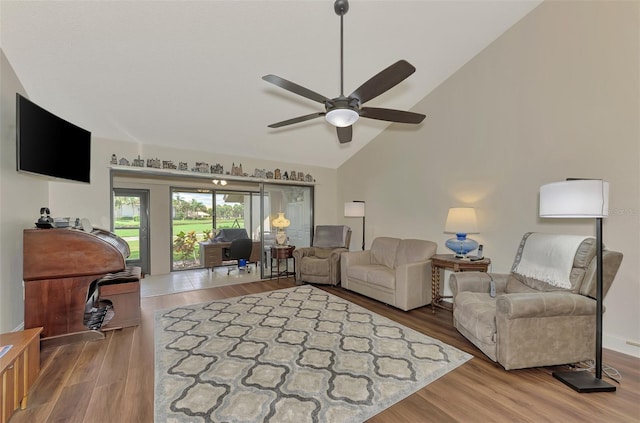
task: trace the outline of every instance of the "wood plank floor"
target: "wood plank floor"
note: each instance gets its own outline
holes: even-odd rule
[[[318,286],[334,294],[474,355],[473,359],[373,418],[368,422],[601,422],[640,422],[640,359],[605,350],[603,363],[616,368],[624,377],[614,393],[578,394],[551,376],[552,368],[543,368],[509,371],[490,361],[452,327],[451,312],[440,309],[433,315],[430,307],[404,312],[340,288]],[[154,314],[157,310],[294,286],[293,280],[266,281],[186,292],[142,299],[143,320],[139,327],[109,332],[104,340],[77,343],[42,349],[42,371],[30,394],[27,409],[16,412],[9,423],[36,422],[81,422],[88,423],[111,422],[153,422],[154,364]]]

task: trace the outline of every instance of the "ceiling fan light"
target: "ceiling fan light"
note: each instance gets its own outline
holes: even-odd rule
[[[346,108],[339,108],[328,111],[325,115],[327,121],[334,126],[339,127],[346,127],[350,126],[358,120],[359,114],[354,110]]]

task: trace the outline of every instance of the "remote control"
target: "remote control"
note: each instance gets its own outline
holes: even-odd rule
[[[495,283],[492,278],[492,280],[490,282],[490,296],[491,298],[495,298],[496,294],[496,290]]]

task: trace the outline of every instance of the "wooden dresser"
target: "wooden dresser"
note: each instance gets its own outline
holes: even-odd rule
[[[40,333],[44,330],[40,327],[0,335],[0,346],[13,345],[0,359],[0,375],[1,385],[0,408],[0,423],[6,423],[17,408],[26,409],[28,391],[37,378],[40,370]]]

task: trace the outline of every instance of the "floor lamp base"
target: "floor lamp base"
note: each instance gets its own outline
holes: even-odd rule
[[[552,372],[553,377],[559,380],[579,393],[602,392],[611,392],[616,391],[616,387],[595,377],[589,371],[573,371],[569,372]]]

